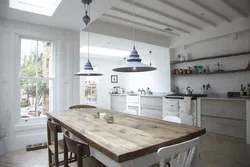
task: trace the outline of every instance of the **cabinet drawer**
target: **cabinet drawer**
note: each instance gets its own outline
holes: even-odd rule
[[[146,108],[154,108],[152,109],[156,108],[160,110],[162,110],[162,98],[156,97],[141,97],[141,106],[146,106]]]
[[[174,116],[178,116],[179,118],[179,112],[177,111],[173,111],[165,110],[164,109],[162,118],[166,117],[167,115]]]
[[[132,106],[128,106],[128,109],[123,112],[125,113],[135,115],[139,115],[139,108],[137,107]]]
[[[201,119],[202,123],[202,127],[206,128],[207,132],[211,132],[214,133],[228,136],[242,139],[246,139],[246,121],[240,120],[236,120],[221,118],[217,118],[206,116],[202,116]]]
[[[128,103],[140,104],[139,103],[139,96],[128,96],[127,99]]]
[[[164,103],[164,110],[173,111],[179,111],[179,103],[180,102],[176,101],[165,100]]]
[[[141,108],[141,114],[142,116],[156,119],[161,119],[162,121],[162,111],[160,110],[156,110],[145,108]]]
[[[212,116],[226,118],[231,118],[235,119],[246,120],[246,102],[243,100],[202,100],[201,104],[202,110],[201,109],[202,113],[201,114],[205,116]]]

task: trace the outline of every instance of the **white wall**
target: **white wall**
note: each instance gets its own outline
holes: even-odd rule
[[[223,54],[227,54],[246,51],[250,51],[250,31],[238,33],[238,38],[234,40],[235,34],[225,36],[211,40],[207,40],[202,42],[198,42],[190,45],[187,45],[187,49],[185,51],[183,45],[177,48],[171,49],[171,59],[174,60],[177,54],[184,55],[186,51],[190,52],[192,58],[205,57],[213,56]],[[223,94],[229,91],[240,91],[240,84],[246,84],[250,83],[250,76],[249,72],[241,72],[243,73],[221,74],[202,76],[194,76],[176,77],[172,78],[172,85],[181,87],[179,88],[184,88],[190,86],[195,89],[195,93],[202,93],[201,86],[204,84],[211,84],[212,88],[211,93],[219,93]],[[213,71],[214,67],[214,64],[219,62],[223,64],[225,70],[244,69],[247,65],[250,59],[250,55],[246,55],[244,56],[234,57],[218,59],[208,60],[199,61],[190,63],[176,65],[175,68],[186,68],[189,66],[200,65],[204,66],[208,64]]]
[[[170,91],[171,84],[170,67],[170,60],[169,49],[164,47],[154,46],[155,47],[152,51],[152,55],[151,57],[152,61],[152,65],[157,68],[157,70],[149,72],[133,73],[127,73],[129,74],[123,73],[122,75],[124,82],[122,86],[127,88],[130,92],[132,90],[137,92],[138,88],[142,88],[146,89],[148,86],[153,92],[158,93],[166,93]],[[143,61],[142,62],[146,64],[149,64],[149,53],[144,51],[141,55],[139,49],[137,49],[138,52]]]
[[[90,56],[90,60],[93,66],[96,66],[98,71],[99,72],[103,74],[103,76],[94,77],[97,79],[98,85],[97,89],[98,91],[98,100],[97,104],[93,104],[99,108],[110,109],[110,100],[109,91],[115,86],[120,86],[123,82],[123,78],[120,77],[120,74],[118,74],[112,71],[113,68],[117,67],[121,64],[120,61],[121,60],[104,59],[98,58],[92,58],[91,54]],[[85,103],[84,98],[84,88],[85,78],[87,77],[80,77],[80,101],[83,105]],[[80,69],[84,69],[84,66],[87,60],[87,58],[85,57],[81,57],[80,65]],[[118,75],[118,83],[111,83],[111,75]]]
[[[55,63],[55,78],[54,83],[55,87],[54,94],[54,110],[62,110],[67,108],[73,104],[79,103],[79,78],[73,75],[75,73],[79,71],[80,33],[73,31],[26,23],[17,21],[2,19],[0,17],[0,116],[3,117],[6,110],[11,111],[11,118],[8,131],[8,135],[5,140],[5,144],[8,151],[24,148],[29,144],[33,144],[41,142],[46,142],[46,119],[34,119],[27,122],[20,119],[20,99],[19,68],[20,50],[18,49],[20,45],[19,41],[21,37],[27,37],[39,39],[50,40],[53,42],[54,46],[53,54]]]

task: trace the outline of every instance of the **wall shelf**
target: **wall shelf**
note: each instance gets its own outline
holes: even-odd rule
[[[234,70],[220,71],[205,73],[199,73],[185,74],[175,75],[171,75],[174,77],[189,76],[202,75],[206,75],[219,74],[230,73],[245,72],[249,72],[250,70],[250,69],[241,69],[237,70]]]
[[[198,61],[204,60],[215,59],[228,57],[239,56],[250,54],[250,51],[246,51],[248,52],[240,52],[231,54],[219,55],[210,57],[206,57],[194,59],[182,61],[172,61],[171,64],[172,65],[184,63]],[[238,70],[234,70],[232,71],[236,71]]]

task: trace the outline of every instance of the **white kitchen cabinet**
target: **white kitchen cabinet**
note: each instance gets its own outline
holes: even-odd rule
[[[196,110],[196,100],[192,100],[192,110],[193,110],[191,115],[184,113],[184,99],[175,99],[163,98],[163,116],[162,116],[163,118],[167,116],[167,115],[172,116],[176,116],[180,118],[181,119],[181,123],[191,125],[196,125],[197,123]]]
[[[111,105],[110,107],[112,111],[116,111],[123,112],[127,109],[126,102],[126,95],[111,95]]]
[[[162,97],[154,97],[142,96],[141,99],[140,103],[141,105],[141,116],[157,119],[162,119]]]

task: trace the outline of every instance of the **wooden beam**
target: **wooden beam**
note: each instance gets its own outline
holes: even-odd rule
[[[135,6],[139,8],[143,9],[156,14],[167,18],[175,21],[188,26],[197,30],[202,30],[202,28],[189,22],[183,20],[170,15],[159,11],[155,9],[151,8],[139,3],[135,2]],[[123,2],[128,3],[132,5],[133,3],[133,1],[131,0],[122,0]]]
[[[189,15],[207,24],[211,26],[214,26],[215,28],[216,24],[216,23],[213,22],[204,18],[205,17],[202,17],[194,13],[187,10],[186,9],[176,5],[168,1],[164,0],[157,0],[160,2],[177,10],[181,12],[187,14],[185,15]]]
[[[211,13],[225,21],[230,22],[231,22],[231,20],[225,16],[211,8],[212,7],[207,7],[209,6],[205,5],[202,3],[196,0],[189,0],[198,6]]]
[[[180,34],[175,33],[167,31],[157,28],[155,28],[155,27],[144,24],[138,22],[134,22],[134,24],[140,26],[148,28],[162,33],[167,33],[172,36],[180,36]],[[133,24],[133,21],[119,17],[107,14],[103,14],[102,16],[113,19],[120,21],[121,21]]]
[[[225,0],[221,0],[222,2],[233,10],[241,16],[244,17],[248,17],[248,14],[241,9],[240,9],[235,5],[230,2],[231,1]]]
[[[148,21],[154,23],[164,26],[167,28],[167,27],[174,28],[172,29],[177,30],[181,32],[189,34],[190,32],[181,28],[168,24],[160,21],[149,18],[141,15],[135,14],[135,17]],[[122,9],[116,7],[112,7],[111,10],[122,13],[128,15],[133,16],[133,13]]]

